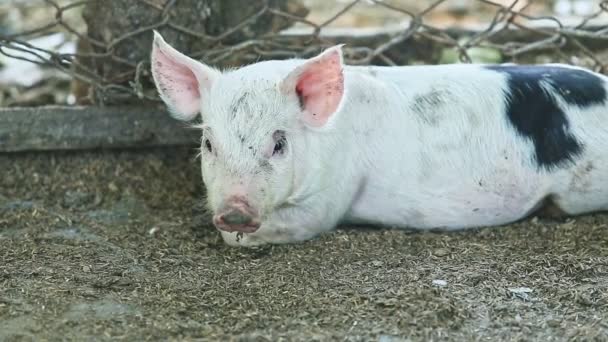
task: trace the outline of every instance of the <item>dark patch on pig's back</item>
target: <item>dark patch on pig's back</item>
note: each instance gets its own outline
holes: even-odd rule
[[[445,105],[446,101],[451,95],[447,90],[436,89],[434,88],[427,92],[418,94],[413,97],[410,107],[413,112],[416,113],[422,122],[432,126],[438,125],[442,118],[438,110],[441,106]]]
[[[535,158],[540,168],[551,169],[573,162],[582,152],[583,146],[570,131],[570,124],[566,114],[558,102],[558,98],[570,105],[585,107],[604,104],[606,99],[605,83],[601,78],[587,71],[556,66],[520,66],[488,66],[487,69],[506,74],[508,85],[506,97],[506,115],[511,124],[515,127],[518,133],[532,141],[535,149]]]

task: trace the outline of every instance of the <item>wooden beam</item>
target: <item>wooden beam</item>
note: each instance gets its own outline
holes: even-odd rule
[[[138,148],[143,147],[189,145],[196,146],[201,134],[195,129],[189,128],[188,124],[175,120],[164,109],[139,106],[119,107],[85,107],[45,106],[43,107],[11,108],[0,108],[0,152],[40,151],[49,150],[68,150],[110,148]]]

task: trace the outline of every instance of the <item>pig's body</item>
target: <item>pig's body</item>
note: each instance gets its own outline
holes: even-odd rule
[[[520,83],[525,89],[511,88],[508,77],[518,77],[506,72],[518,67],[489,68],[472,65],[451,65],[395,68],[346,68],[348,115],[341,116],[341,132],[352,132],[352,143],[358,147],[350,158],[353,170],[360,170],[360,175],[352,175],[355,196],[344,200],[351,204],[343,217],[345,221],[383,224],[401,227],[451,229],[504,224],[521,219],[550,199],[568,215],[608,209],[608,123],[608,109],[605,103],[605,84],[601,76],[557,66],[541,70],[530,69],[525,82]],[[555,84],[565,92],[586,91],[579,103],[570,103],[562,95],[551,86],[544,85],[556,72],[578,72],[583,78],[572,77],[580,84]],[[516,113],[505,96],[519,91],[524,112]],[[535,92],[533,83],[543,80],[542,93]],[[537,126],[525,131],[517,126]],[[546,102],[555,97],[555,108]],[[599,84],[603,91],[591,90]]]
[[[204,146],[210,138],[209,154],[202,154],[202,169],[211,207],[217,215],[214,220],[227,243],[245,246],[302,241],[334,228],[339,223],[363,223],[423,229],[455,229],[506,224],[524,218],[549,200],[564,212],[572,215],[608,209],[608,115],[606,77],[582,69],[553,65],[531,67],[463,65],[399,67],[356,67],[337,65],[330,52],[315,59],[262,62],[214,77],[213,85],[201,90]],[[273,131],[286,133],[289,148],[285,158],[256,153],[258,146],[266,146]],[[245,226],[234,220],[233,211],[252,217]],[[155,76],[162,91],[164,84],[160,76]],[[338,66],[340,74],[327,72]],[[339,93],[338,102],[332,97]]]

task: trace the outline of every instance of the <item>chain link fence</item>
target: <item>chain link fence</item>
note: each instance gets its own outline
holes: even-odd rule
[[[563,62],[585,66],[601,72],[607,71],[608,53],[608,1],[592,1],[585,15],[566,20],[547,10],[553,1],[515,1],[465,0],[459,1],[461,8],[449,7],[449,0],[423,1],[354,0],[334,2],[330,13],[326,9],[323,19],[311,12],[310,4],[303,0],[253,0],[248,2],[225,0],[111,0],[55,0],[35,1],[15,0],[10,5],[0,4],[0,22],[20,21],[10,17],[9,7],[20,7],[32,16],[27,20],[22,19],[17,31],[0,23],[0,54],[7,60],[18,60],[52,70],[57,70],[67,75],[73,102],[80,103],[108,104],[129,102],[158,101],[150,76],[148,55],[150,50],[153,30],[159,30],[172,45],[191,56],[220,67],[231,67],[266,59],[280,59],[311,56],[334,43],[345,42],[345,58],[348,63],[358,65],[374,64],[381,65],[427,64],[465,62],[518,62],[522,63]],[[382,30],[336,30],[335,24],[349,16],[367,11],[379,14]],[[54,45],[38,39],[62,32],[62,41]],[[448,27],[440,23],[458,24],[458,20],[465,22],[473,17],[474,27]],[[476,10],[471,14],[462,14],[472,7]],[[71,44],[67,49],[60,46],[67,42]],[[441,19],[448,13],[450,20]]]

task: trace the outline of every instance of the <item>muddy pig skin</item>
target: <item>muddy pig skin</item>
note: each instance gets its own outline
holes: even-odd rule
[[[548,201],[568,215],[608,210],[608,114],[606,77],[581,68],[557,64],[535,65],[455,65],[388,67],[347,66],[343,64],[341,46],[335,46],[308,60],[264,61],[237,69],[222,72],[194,60],[175,50],[156,32],[151,57],[153,75],[160,95],[174,116],[182,120],[194,120],[200,115],[202,175],[214,223],[228,245],[244,246],[303,241],[332,230],[339,224],[362,224],[421,229],[457,229],[501,225],[522,219]]]

